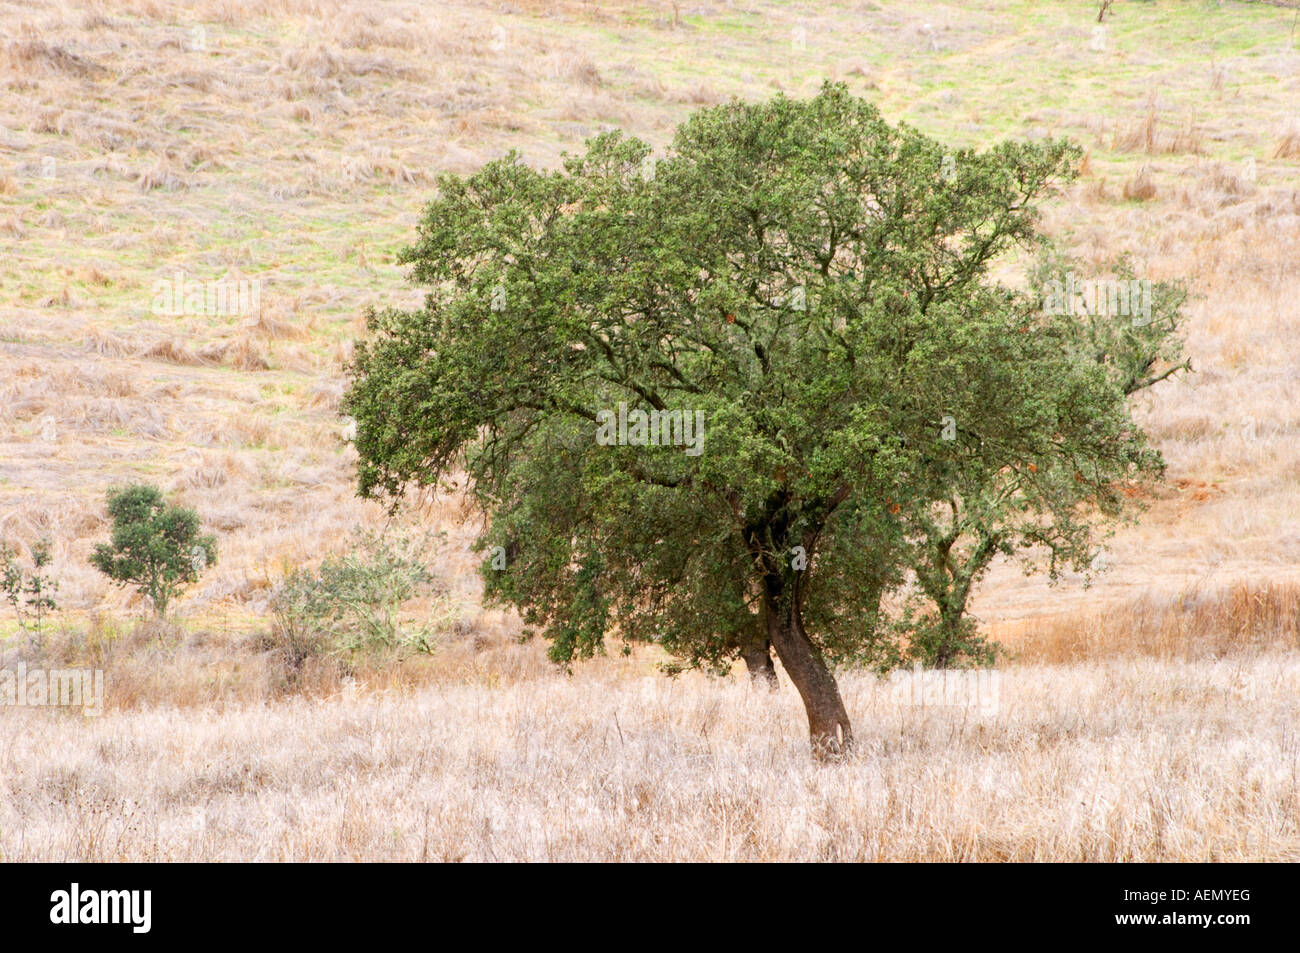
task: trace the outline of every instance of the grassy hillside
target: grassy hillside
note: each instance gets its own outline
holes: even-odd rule
[[[184,9],[158,0],[0,1],[0,538],[53,538],[66,659],[112,664],[114,715],[95,725],[21,712],[0,770],[18,796],[0,817],[0,856],[218,856],[179,820],[196,805],[222,804],[204,837],[254,811],[270,857],[372,857],[379,827],[347,832],[369,798],[387,803],[425,740],[398,734],[390,751],[372,747],[400,716],[384,696],[359,702],[337,672],[316,673],[321,702],[280,700],[275,710],[246,709],[233,741],[216,741],[201,706],[282,699],[283,678],[262,650],[269,592],[286,571],[343,547],[351,528],[385,518],[353,497],[354,454],[337,407],[365,307],[420,301],[395,262],[440,171],[466,172],[512,147],[540,168],[612,125],[661,147],[693,108],[730,99],[809,94],[829,77],[876,102],[885,114],[959,146],[984,147],[1004,137],[1072,136],[1088,150],[1082,178],[1044,208],[1045,227],[1090,263],[1130,251],[1142,276],[1189,279],[1188,350],[1194,371],[1139,398],[1138,415],[1170,462],[1169,481],[1140,524],[1115,536],[1092,588],[1071,577],[1058,587],[999,564],[974,598],[975,615],[1012,649],[1018,700],[1000,720],[952,728],[944,747],[958,763],[943,781],[922,765],[947,728],[916,711],[880,720],[867,682],[850,691],[869,754],[858,812],[892,804],[890,833],[845,849],[856,857],[1221,857],[1300,856],[1295,821],[1260,813],[1253,797],[1295,798],[1295,741],[1275,726],[1294,720],[1300,584],[1300,31],[1295,10],[1267,3],[1118,2],[1098,29],[1095,3],[988,1],[968,4],[723,2],[667,3],[198,0]],[[642,719],[617,750],[605,722],[582,729],[584,684],[628,720],[653,657],[603,662],[565,681],[505,613],[482,610],[469,545],[478,525],[459,498],[429,500],[404,518],[448,534],[434,561],[456,617],[433,659],[353,675],[368,692],[419,690],[416,719],[479,705],[506,720],[535,702],[563,724],[522,734],[550,752],[586,752],[660,772],[665,757],[718,813],[750,802],[737,764],[778,771],[800,751],[800,718],[771,701],[787,731],[757,740],[746,736],[742,695],[702,678],[645,690],[652,703],[685,691],[684,713]],[[809,779],[808,828],[789,836],[756,814],[756,842],[698,827],[680,803],[600,788],[593,773],[589,821],[572,819],[571,841],[543,847],[523,828],[467,848],[467,856],[771,857],[818,854],[812,830],[847,823],[838,794]],[[89,551],[109,533],[102,500],[109,484],[137,478],[163,485],[218,534],[222,559],[178,605],[182,629],[162,640],[131,628],[145,606],[88,567]],[[48,800],[50,777],[118,805],[148,764],[112,754],[166,736],[194,743],[149,792],[162,819],[110,849],[70,821],[74,798]],[[316,814],[276,827],[300,751],[258,768],[251,753],[298,724],[353,724],[323,736],[333,759],[365,780],[350,808],[323,791]],[[468,800],[450,820],[410,805],[390,818],[395,856],[442,856],[482,819]],[[259,281],[259,302],[248,314],[157,313],[158,282]],[[409,777],[464,769],[469,790],[507,790],[524,767],[488,768],[514,742],[500,725],[477,746],[464,739]],[[1163,733],[1210,730],[1226,759],[1207,776]],[[1245,710],[1204,716],[1242,669],[1266,681]],[[1063,828],[1024,816],[1026,796],[1064,811],[1084,789],[1093,805]],[[1242,750],[1265,751],[1257,785],[1230,766]],[[690,712],[703,705],[728,714],[702,742]],[[198,706],[184,729],[153,712],[154,704]],[[15,846],[14,818],[39,818],[41,835]],[[1083,727],[1073,703],[1109,711],[1109,691],[1118,713]],[[1128,731],[1144,758],[1120,769],[1113,763]],[[68,746],[41,768],[20,755]],[[710,788],[711,770],[732,776],[732,788]],[[667,846],[636,840],[666,825]]]

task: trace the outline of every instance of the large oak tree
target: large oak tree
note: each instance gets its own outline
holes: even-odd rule
[[[550,639],[552,658],[565,663],[600,650],[607,635],[657,642],[685,664],[717,668],[772,647],[805,704],[814,753],[826,757],[847,749],[853,732],[832,671],[839,664],[872,658],[882,644],[881,598],[915,561],[916,520],[938,501],[1008,469],[1053,474],[1082,470],[1095,488],[1158,468],[1103,365],[1074,356],[1069,316],[1044,316],[1040,301],[990,278],[991,264],[1036,236],[1033,202],[1070,173],[1078,152],[1064,142],[1004,143],[982,153],[952,152],[911,128],[890,126],[871,105],[830,83],[813,99],[730,104],[699,111],[679,129],[665,157],[653,162],[647,145],[614,132],[599,136],[559,171],[537,172],[511,154],[468,177],[444,176],[403,259],[428,293],[424,309],[371,314],[371,340],[359,348],[345,410],[356,418],[360,492],[397,501],[408,487],[440,485],[461,472],[488,519],[483,542],[489,595],[517,606]],[[703,421],[702,443],[650,443],[597,439],[621,404],[625,415],[678,412]],[[1023,519],[1033,521],[1036,497],[1027,494]]]

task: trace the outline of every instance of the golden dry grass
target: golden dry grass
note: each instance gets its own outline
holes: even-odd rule
[[[1186,661],[1233,656],[1263,649],[1300,649],[1300,585],[1294,582],[1251,585],[1240,582],[1218,590],[1198,587],[1171,597],[1148,593],[1124,604],[993,626],[990,635],[1002,643],[1018,662],[1036,664],[1067,664],[1090,660],[1143,657]]]
[[[331,698],[191,711],[160,707],[96,720],[26,711],[10,715],[0,757],[0,858],[7,860],[247,860],[292,861],[531,860],[936,860],[1207,861],[1300,859],[1296,718],[1300,704],[1300,660],[1294,652],[1194,663],[1133,660],[1015,669],[1001,674],[998,714],[900,704],[889,683],[854,675],[843,680],[847,703],[857,716],[859,751],[850,763],[816,768],[808,757],[798,697],[691,677],[670,681],[625,663],[606,662],[573,679],[554,673],[491,688],[472,683],[391,695],[341,691]]]
[[[0,0],[0,538],[24,542],[52,536],[61,610],[46,660],[108,669],[109,712],[100,719],[7,710],[0,768],[0,857],[7,859],[467,858],[1296,859],[1296,594],[1300,578],[1300,200],[1294,115],[1300,72],[1289,11],[1262,4],[1124,5],[1111,11],[1104,51],[1092,47],[1095,4],[724,3],[450,2],[287,0],[200,0],[181,9],[153,0]],[[291,676],[265,642],[268,594],[282,574],[344,544],[349,529],[385,518],[352,495],[354,456],[337,406],[364,307],[419,302],[394,262],[439,171],[466,172],[511,147],[540,167],[612,124],[661,146],[691,109],[728,98],[810,93],[828,76],[877,102],[884,113],[965,147],[1011,136],[1071,135],[1088,149],[1083,179],[1044,208],[1044,226],[1088,262],[1132,251],[1144,276],[1190,278],[1188,349],[1196,372],[1138,399],[1138,416],[1169,460],[1171,480],[1140,523],[1107,543],[1107,570],[1087,589],[1073,576],[1056,588],[1000,563],[976,593],[975,615],[1014,651],[1002,672],[1006,708],[993,720],[891,707],[873,679],[850,675],[847,699],[864,746],[854,763],[822,772],[808,764],[792,689],[772,699],[705,678],[651,682],[653,653],[556,673],[511,616],[482,610],[469,543],[477,526],[459,499],[430,500],[402,520],[448,532],[433,561],[458,612],[432,658],[374,660],[353,670],[323,661]],[[179,626],[160,631],[133,623],[144,607],[86,565],[92,544],[107,537],[103,490],[128,478],[160,483],[219,535],[220,561],[179,605]],[[253,314],[155,314],[152,286],[178,272],[202,281],[260,280],[260,304]]]

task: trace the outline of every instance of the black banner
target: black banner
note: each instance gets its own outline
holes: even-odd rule
[[[634,930],[689,929],[693,939],[712,932],[732,943],[747,935],[766,938],[768,931],[808,929],[812,923],[854,923],[864,943],[873,942],[872,924],[924,944],[994,937],[1013,939],[1139,936],[1146,940],[1233,942],[1286,928],[1283,906],[1293,870],[1281,865],[1075,865],[707,866],[624,866],[617,870],[591,865],[530,866],[348,865],[47,865],[0,866],[0,889],[8,913],[7,940],[34,934],[80,942],[140,943],[198,937],[214,941],[373,938],[390,930],[414,931],[484,929],[498,942],[504,933],[549,933],[559,920],[572,920],[574,928],[612,937]]]

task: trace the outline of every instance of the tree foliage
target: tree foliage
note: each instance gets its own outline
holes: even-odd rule
[[[30,545],[31,570],[25,569],[19,560],[19,551],[5,542],[0,542],[0,592],[13,609],[23,632],[27,635],[32,646],[39,649],[42,643],[45,616],[57,608],[54,596],[58,589],[58,583],[50,575],[46,568],[52,560],[51,543],[47,538]]]
[[[935,512],[956,504],[959,521],[984,520],[997,507],[997,529],[966,558],[981,566],[985,552],[1066,539],[1083,546],[1094,516],[1105,513],[1116,481],[1148,479],[1160,469],[1101,362],[1074,360],[1069,316],[1046,315],[1032,291],[1007,287],[989,275],[999,256],[1036,239],[1033,203],[1071,173],[1079,151],[1065,142],[1003,143],[983,153],[950,151],[908,126],[889,126],[872,106],[830,83],[813,99],[730,104],[700,111],[679,128],[667,156],[652,162],[648,145],[615,132],[596,137],[560,171],[538,172],[510,154],[468,177],[444,176],[403,259],[428,294],[424,309],[371,314],[371,340],[358,349],[345,409],[356,418],[360,493],[398,500],[408,486],[437,486],[461,471],[489,520],[482,542],[488,595],[517,606],[550,640],[552,657],[563,664],[601,650],[607,635],[661,644],[683,664],[721,670],[758,640],[773,647],[806,704],[814,749],[821,755],[847,748],[852,732],[831,671],[836,664],[897,661],[900,650],[881,598],[916,574],[922,590],[947,607],[965,603],[949,565],[960,556]],[[601,428],[620,405],[640,414],[695,414],[705,422],[702,444],[601,441]]]
[[[166,503],[161,489],[145,484],[110,488],[107,495],[107,509],[113,524],[110,542],[96,545],[90,563],[120,586],[134,585],[141,594],[148,596],[157,616],[163,618],[172,599],[186,587],[196,581],[201,571],[217,562],[216,537],[201,533],[198,514],[192,510]]]

